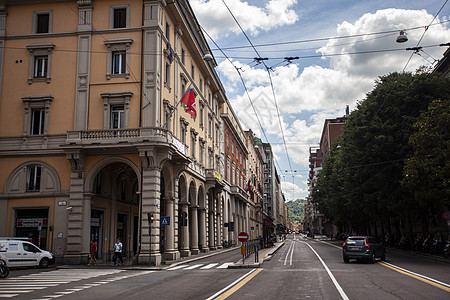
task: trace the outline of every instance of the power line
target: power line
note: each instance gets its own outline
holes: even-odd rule
[[[350,38],[361,37],[375,35],[388,34],[393,33],[397,34],[400,30],[387,30],[389,31],[384,31],[369,33],[341,36],[329,37],[309,39],[303,40],[289,41],[283,42],[271,43],[259,44],[253,46],[255,47],[265,47],[283,45],[306,43],[321,41],[334,40]],[[406,28],[402,29],[407,31],[416,30],[428,27],[446,23],[450,22],[450,20],[445,20],[434,24],[426,26],[421,26]],[[231,50],[238,49],[253,48],[250,46],[234,46],[232,47],[223,47],[222,50]],[[218,50],[216,49],[210,49],[213,50]]]
[[[423,38],[427,31],[438,15],[442,10],[446,4],[447,4],[448,0],[446,0],[439,10],[435,15],[432,20],[428,26],[425,26],[425,29],[423,33],[416,46],[417,47],[418,47]],[[411,60],[412,56],[417,52],[412,52],[408,60],[403,69],[403,73]]]
[[[272,79],[270,72],[270,70],[267,66],[264,61],[265,59],[261,57],[257,50],[243,29],[230,9],[226,3],[225,0],[222,0],[222,1],[233,18],[247,40],[254,50],[258,57],[256,60],[263,63],[264,67],[265,66],[269,76],[272,91],[277,112],[277,114],[280,126],[280,129],[284,143],[286,154],[290,168],[292,169],[292,165],[291,164],[287,147],[285,139],[283,127],[281,121],[281,119],[277,102]]]

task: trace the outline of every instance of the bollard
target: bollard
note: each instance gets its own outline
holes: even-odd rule
[[[256,244],[254,245],[255,253],[255,263],[258,263],[258,245]]]

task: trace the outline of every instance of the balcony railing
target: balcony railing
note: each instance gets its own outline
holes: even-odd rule
[[[151,141],[167,143],[174,143],[171,132],[163,128],[157,127],[146,127],[142,128],[131,128],[109,129],[79,130],[81,131],[68,131],[67,134],[66,144],[82,144],[105,143],[110,143],[126,141],[129,142],[136,142]]]
[[[81,131],[81,139],[84,140],[111,139],[118,138],[136,138],[140,136],[140,130],[137,128],[133,128],[131,129],[118,129],[96,130],[91,130]]]

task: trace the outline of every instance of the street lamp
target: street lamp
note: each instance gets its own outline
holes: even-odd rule
[[[405,31],[400,31],[400,33],[396,40],[397,43],[403,43],[407,41],[408,41],[408,39]]]

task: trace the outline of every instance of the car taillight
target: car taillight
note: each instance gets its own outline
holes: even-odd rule
[[[342,245],[343,248],[346,244],[347,241],[347,239]]]
[[[366,240],[364,240],[365,244],[369,249],[371,247],[368,245]]]

